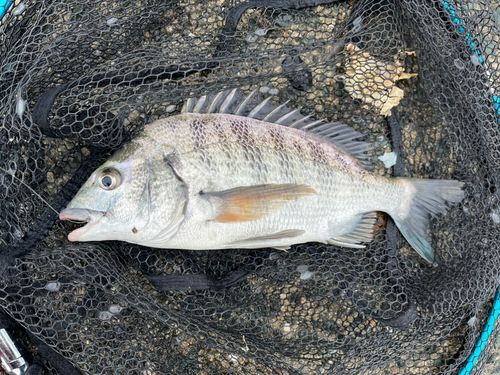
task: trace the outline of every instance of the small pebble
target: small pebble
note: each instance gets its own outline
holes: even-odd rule
[[[298,17],[290,15],[291,14],[282,13],[277,16],[275,20],[276,24],[283,27],[289,27],[295,22],[299,22]]]
[[[279,93],[279,89],[275,88],[273,88],[269,90],[269,94],[272,95],[277,95]]]
[[[270,88],[266,86],[263,86],[259,89],[260,93],[265,94],[269,92],[270,90]]]
[[[171,105],[167,107],[166,110],[167,113],[171,113],[175,111],[176,107],[176,105]]]

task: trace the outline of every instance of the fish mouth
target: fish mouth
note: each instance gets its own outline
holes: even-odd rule
[[[105,212],[87,209],[77,208],[67,208],[60,212],[59,219],[62,220],[72,220],[82,222],[87,222],[87,224],[73,231],[68,234],[68,239],[73,242],[74,241],[79,241],[84,234],[91,228],[96,225],[103,216],[104,216]]]

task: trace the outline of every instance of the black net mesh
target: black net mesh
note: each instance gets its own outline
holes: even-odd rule
[[[457,372],[472,351],[487,316],[499,279],[499,202],[500,136],[494,96],[499,93],[496,2],[459,0],[265,1],[194,0],[176,1],[15,1],[0,22],[0,252],[0,308],[28,331],[61,354],[83,374],[452,374]],[[65,236],[76,225],[59,222],[47,202],[61,211],[95,167],[150,122],[179,113],[184,99],[236,87],[247,93],[257,87],[264,98],[275,94],[275,101],[331,121],[341,121],[368,135],[375,172],[389,177],[398,167],[406,177],[451,178],[465,182],[466,199],[432,222],[432,241],[438,267],[429,266],[412,250],[388,217],[380,213],[374,239],[365,249],[348,249],[315,243],[295,246],[286,252],[271,249],[208,251],[158,250],[119,242],[70,244]],[[206,290],[158,291],[144,275],[203,275],[214,283]],[[379,157],[401,146],[404,164],[387,169]],[[471,373],[481,373],[494,344],[489,344]],[[226,288],[220,285],[243,269],[246,274]],[[45,374],[58,373],[49,365]]]

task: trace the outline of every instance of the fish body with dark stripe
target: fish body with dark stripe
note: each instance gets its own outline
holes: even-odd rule
[[[458,202],[463,198],[462,183],[451,180],[388,179],[371,173],[363,168],[358,157],[366,150],[366,144],[352,140],[362,135],[342,124],[321,124],[307,131],[262,120],[280,109],[262,104],[249,113],[264,112],[252,119],[238,113],[185,113],[156,121],[146,126],[143,132],[97,169],[62,213],[60,218],[88,221],[87,225],[70,233],[69,239],[73,241],[120,240],[159,248],[196,249],[253,248],[274,247],[283,249],[295,244],[307,242],[322,242],[348,247],[363,247],[362,243],[372,240],[376,211],[386,212],[393,217],[410,244],[428,261],[433,262],[432,248],[426,238],[428,218],[446,212],[446,202]],[[227,108],[234,91],[224,97]],[[294,124],[303,121],[307,129],[307,122],[299,117]]]

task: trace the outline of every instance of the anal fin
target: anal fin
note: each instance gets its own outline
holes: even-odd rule
[[[373,238],[374,226],[376,222],[376,212],[370,212],[363,215],[359,221],[350,232],[341,236],[326,241],[331,244],[343,247],[356,248],[364,248],[365,246],[359,243],[366,242],[370,242]]]
[[[305,233],[305,230],[290,229],[267,235],[249,238],[231,243],[229,245],[237,247],[241,246],[245,248],[254,248],[267,247],[266,242],[274,240],[278,240],[297,237]],[[282,250],[288,249],[288,246],[273,246],[276,248]]]

